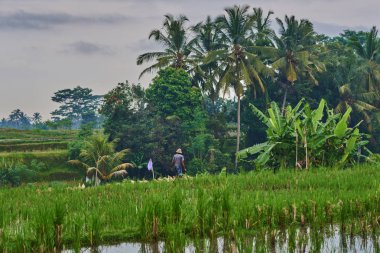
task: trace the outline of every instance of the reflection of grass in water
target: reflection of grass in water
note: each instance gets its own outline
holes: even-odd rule
[[[145,253],[150,252],[154,253],[165,252],[375,252],[379,246],[373,243],[377,241],[371,239],[368,241],[356,238],[355,241],[350,241],[349,236],[343,236],[336,231],[329,231],[335,228],[331,228],[327,231],[314,231],[310,228],[302,230],[296,229],[296,236],[297,240],[294,249],[289,247],[288,236],[288,230],[275,232],[275,238],[269,238],[273,232],[265,231],[262,235],[261,233],[250,236],[243,234],[230,235],[217,238],[214,240],[198,238],[191,240],[180,236],[174,238],[174,235],[179,231],[174,227],[170,236],[165,242],[161,241],[152,243],[124,243],[120,245],[93,247],[90,252],[103,252],[103,250],[107,252],[138,252]],[[319,236],[318,241],[313,241],[315,236]]]
[[[274,245],[286,243],[290,252],[303,247],[311,240],[316,251],[321,248],[323,240],[323,229],[333,224],[338,225],[343,234],[350,236],[360,235],[375,238],[379,236],[380,197],[379,188],[380,171],[376,168],[365,166],[343,171],[323,169],[297,172],[284,170],[275,174],[265,171],[224,177],[214,176],[202,176],[191,179],[182,179],[171,182],[126,183],[107,185],[82,190],[70,188],[63,185],[51,185],[31,186],[12,189],[1,189],[0,194],[0,250],[17,253],[16,248],[28,247],[33,251],[43,250],[50,251],[61,246],[68,246],[78,250],[82,246],[98,245],[108,242],[131,240],[141,240],[146,242],[165,240],[168,248],[184,247],[187,239],[211,237],[214,241],[221,236],[228,238],[227,248],[235,247],[239,250],[245,247],[260,251],[266,248],[273,249]],[[238,238],[248,238],[254,236],[255,245]],[[310,236],[299,232],[307,228],[311,230]],[[282,234],[287,230],[287,238]]]

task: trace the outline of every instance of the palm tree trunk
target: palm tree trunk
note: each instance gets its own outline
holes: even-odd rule
[[[282,107],[281,112],[282,110],[282,116],[284,116],[285,112],[285,108],[287,97],[288,88],[288,84],[286,83],[285,87],[285,91],[283,100]]]
[[[238,103],[237,116],[237,139],[235,159],[235,171],[237,168],[238,161],[237,157],[237,154],[240,149],[240,97],[241,99],[240,95],[237,95],[238,99]]]
[[[212,112],[213,116],[216,115],[216,98],[213,96],[211,96],[212,104]]]

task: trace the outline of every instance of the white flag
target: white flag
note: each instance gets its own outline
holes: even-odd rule
[[[147,168],[149,170],[153,170],[153,163],[151,158],[148,163]]]

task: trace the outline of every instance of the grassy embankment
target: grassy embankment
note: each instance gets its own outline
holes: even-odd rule
[[[63,180],[67,179],[78,178],[78,172],[74,170],[67,164],[68,156],[68,143],[75,137],[76,131],[66,130],[21,130],[0,128],[0,168],[16,167],[23,164],[27,169],[35,170],[35,175],[29,179],[33,181],[50,180]]]
[[[328,228],[336,224],[342,234],[351,238],[357,235],[379,242],[380,226],[380,170],[376,166],[364,165],[347,170],[315,169],[308,171],[283,170],[275,174],[266,171],[237,175],[203,176],[172,181],[154,181],[142,183],[128,181],[91,188],[81,189],[70,188],[66,185],[44,186],[28,186],[0,191],[0,244],[0,251],[12,252],[49,251],[63,246],[78,249],[84,245],[94,245],[124,241],[145,241],[164,240],[168,242],[167,246],[173,250],[183,247],[187,241],[206,237],[213,239],[223,235],[229,240],[233,240],[242,251],[251,250],[240,238],[255,237],[256,250],[260,251],[263,244],[270,248],[281,238],[287,242],[289,250],[293,252],[299,240],[311,240],[313,250],[318,251],[323,243],[323,236]],[[302,239],[302,229],[308,230],[310,235],[309,239]]]

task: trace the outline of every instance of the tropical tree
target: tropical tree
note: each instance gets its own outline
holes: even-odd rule
[[[380,40],[377,36],[378,32],[377,28],[374,26],[368,34],[367,32],[364,42],[361,41],[359,36],[356,33],[352,36],[349,44],[354,48],[356,52],[362,60],[359,71],[361,71],[367,92],[376,92],[378,96],[380,92],[380,68],[379,64]]]
[[[252,29],[254,22],[252,15],[248,12],[249,6],[245,5],[243,6],[235,6],[231,8],[225,8],[226,14],[217,18],[216,21],[222,34],[222,41],[225,45],[225,48],[210,52],[207,58],[206,62],[219,62],[223,70],[220,76],[219,83],[223,88],[224,93],[228,92],[231,87],[237,96],[237,130],[236,153],[240,148],[240,103],[244,90],[244,85],[251,85],[256,98],[256,90],[259,89],[264,93],[265,87],[260,77],[261,72],[270,75],[270,72],[257,55],[251,52]],[[237,158],[234,165],[237,166]]]
[[[194,117],[194,112],[201,109],[201,95],[199,90],[197,87],[193,87],[191,83],[190,76],[182,69],[169,68],[160,70],[157,76],[153,80],[152,84],[146,90],[146,96],[148,103],[147,108],[153,111],[155,115],[165,118],[169,116],[178,116],[181,122],[190,122]]]
[[[91,114],[94,121],[96,117],[96,112],[100,104],[101,96],[95,95],[92,94],[92,89],[88,88],[83,88],[78,86],[72,89],[68,89],[58,90],[51,99],[55,102],[60,104],[59,108],[51,112],[52,116],[57,120],[64,119],[68,119],[75,123],[83,123],[79,121],[82,121]]]
[[[140,79],[145,74],[163,68],[169,67],[187,69],[188,67],[189,56],[191,52],[191,47],[195,40],[189,38],[189,30],[185,26],[185,22],[189,21],[186,16],[182,15],[176,18],[169,14],[165,16],[162,30],[157,29],[150,31],[149,39],[153,38],[156,41],[160,43],[164,46],[164,51],[150,52],[139,55],[137,59],[137,66],[155,59],[155,63],[142,71],[139,77]]]
[[[255,45],[260,46],[274,46],[272,39],[275,34],[272,28],[271,27],[271,21],[270,17],[275,13],[273,11],[269,11],[265,16],[263,10],[260,8],[253,8],[253,13],[252,17],[254,21],[253,26],[253,36],[254,34],[253,40]]]
[[[30,118],[27,116],[28,115],[19,109],[15,109],[17,110],[13,110],[10,114],[7,122],[10,127],[12,127],[20,129],[26,129],[30,127],[31,123],[30,122]]]
[[[90,178],[94,178],[94,182],[96,185],[99,179],[104,181],[116,177],[123,177],[127,174],[126,170],[134,167],[134,165],[130,163],[124,163],[122,162],[126,154],[130,150],[126,149],[115,153],[114,149],[115,143],[107,141],[107,136],[101,134],[97,134],[90,137],[88,141],[85,142],[80,154],[80,158],[77,160],[69,160],[68,162],[73,165],[79,166],[80,168],[84,169],[87,177]]]
[[[200,87],[204,95],[210,98],[212,105],[212,110],[214,114],[216,110],[216,106],[215,104],[221,93],[221,88],[219,84],[219,79],[221,72],[219,67],[220,63],[216,61],[210,62],[205,62],[205,59],[210,52],[221,49],[226,47],[221,40],[221,34],[219,28],[212,20],[209,15],[205,21],[199,23],[191,28],[195,35],[195,41],[192,49],[194,54],[193,55],[194,65],[190,72],[193,84],[195,84]]]
[[[360,114],[367,125],[370,132],[373,130],[371,121],[371,117],[370,113],[378,110],[377,109],[377,108],[369,103],[363,101],[363,95],[361,94],[355,94],[352,92],[349,84],[345,84],[340,87],[339,88],[339,102],[337,106],[335,107],[335,111],[339,113],[343,113],[349,109],[347,108],[352,108],[354,112]]]
[[[306,77],[313,85],[318,85],[318,82],[315,77],[315,72],[322,72],[325,68],[323,63],[318,58],[318,48],[315,42],[315,34],[312,23],[306,19],[296,20],[294,16],[289,17],[285,16],[284,22],[278,18],[275,19],[280,27],[280,37],[274,36],[275,48],[267,48],[267,51],[274,55],[274,62],[271,64],[273,68],[279,71],[279,81],[284,87],[284,94],[282,106],[282,113],[284,114],[289,86],[293,86],[296,81],[300,79],[300,77]]]
[[[147,128],[141,126],[146,126],[147,122],[147,112],[145,109],[147,102],[145,98],[145,91],[141,85],[132,84],[127,81],[124,83],[120,83],[110,91],[104,95],[104,102],[100,109],[100,112],[105,118],[103,126],[104,132],[108,135],[110,140],[117,142],[116,150],[121,150],[127,147],[134,150],[142,147],[145,142]]]
[[[32,117],[32,119],[31,119],[34,125],[37,125],[41,123],[42,121],[42,117],[40,113],[36,112],[35,112]]]

